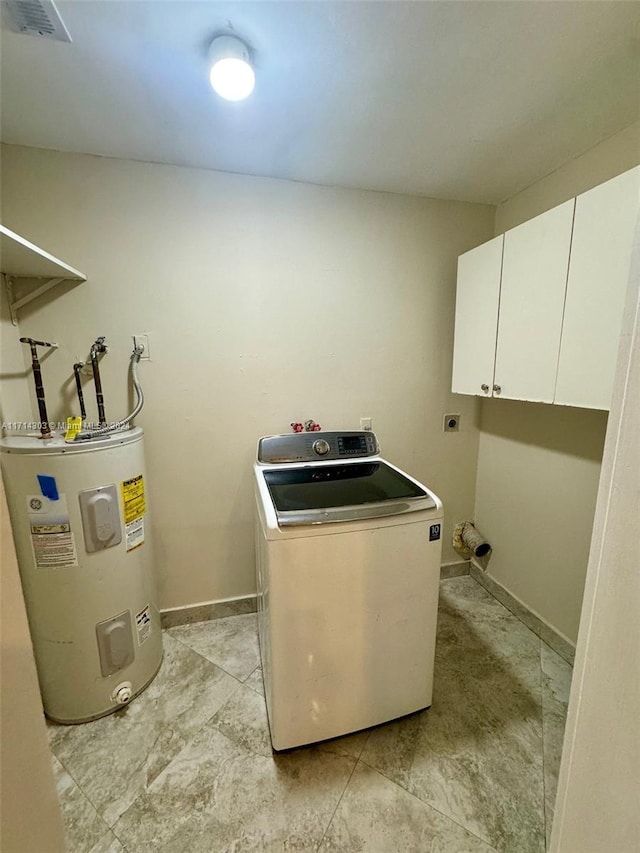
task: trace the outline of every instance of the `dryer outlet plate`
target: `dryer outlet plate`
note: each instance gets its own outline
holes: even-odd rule
[[[459,431],[460,415],[458,414],[445,414],[444,419],[443,430],[446,432],[452,432]]]

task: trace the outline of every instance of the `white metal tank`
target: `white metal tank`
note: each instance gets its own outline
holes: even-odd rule
[[[32,436],[8,437],[0,441],[1,461],[45,712],[51,719],[64,723],[80,723],[111,713],[126,704],[152,681],[160,666],[162,655],[160,620],[152,574],[153,558],[148,533],[148,512],[142,429],[138,427],[89,441],[68,443],[60,436],[44,440]]]

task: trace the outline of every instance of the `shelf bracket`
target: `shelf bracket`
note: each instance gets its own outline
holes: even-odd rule
[[[18,323],[17,314],[18,310],[38,297],[57,285],[66,280],[64,277],[58,278],[47,279],[38,287],[26,295],[18,299],[14,299],[14,287],[12,278],[8,275],[5,275],[5,280],[11,319],[13,325],[17,327]]]
[[[2,266],[0,270],[5,280],[12,325],[18,325],[18,310],[62,282],[79,283],[86,281],[86,275],[50,254],[4,226],[0,224],[0,250]],[[37,280],[41,283],[29,292],[16,298],[15,285],[16,280],[30,281]]]

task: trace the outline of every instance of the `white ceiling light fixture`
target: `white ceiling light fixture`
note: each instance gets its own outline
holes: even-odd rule
[[[255,82],[255,76],[249,48],[243,41],[235,36],[223,35],[214,38],[209,51],[210,73],[210,82],[215,92],[222,97],[231,101],[243,100],[250,95],[254,88]]]

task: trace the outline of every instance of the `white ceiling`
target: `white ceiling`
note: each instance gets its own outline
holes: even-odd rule
[[[337,185],[492,203],[499,202],[640,118],[640,2],[450,2],[193,2],[186,0],[74,0],[56,3],[74,41],[68,44],[15,34],[2,23],[2,139],[11,143]],[[257,86],[249,100],[237,104],[221,101],[208,86],[206,54],[212,35],[230,24],[255,50]]]

